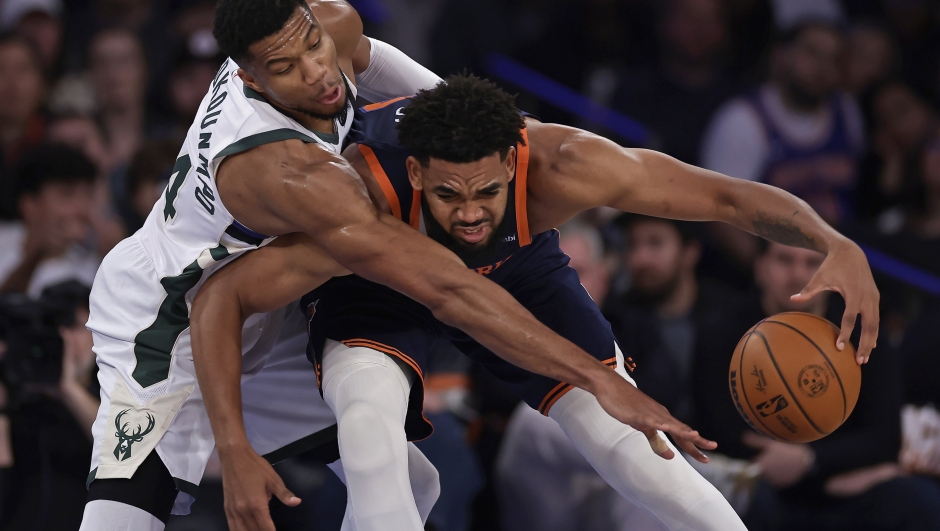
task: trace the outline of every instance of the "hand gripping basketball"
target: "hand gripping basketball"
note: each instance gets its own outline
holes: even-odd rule
[[[872,276],[871,271],[864,253],[858,245],[847,239],[842,242],[831,246],[825,260],[811,280],[800,293],[792,296],[791,300],[804,303],[823,291],[834,291],[842,295],[845,301],[845,311],[842,319],[840,333],[836,341],[836,348],[841,352],[850,342],[850,338],[855,327],[856,319],[861,313],[862,329],[856,356],[857,364],[867,363],[872,350],[876,346],[879,327],[879,310],[880,294]]]
[[[606,384],[595,393],[597,400],[607,413],[621,422],[643,432],[647,437],[654,452],[666,459],[672,459],[675,455],[658,431],[670,433],[677,445],[698,461],[705,463],[709,460],[699,449],[714,450],[717,444],[700,436],[698,432],[673,417],[666,408],[611,371],[612,378],[608,379]]]

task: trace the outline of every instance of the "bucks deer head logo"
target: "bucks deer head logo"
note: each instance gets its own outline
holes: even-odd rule
[[[130,458],[132,445],[139,442],[152,431],[155,425],[155,418],[148,412],[146,416],[148,423],[146,428],[142,428],[141,424],[137,424],[136,428],[132,433],[128,433],[129,422],[121,423],[122,417],[130,411],[130,409],[125,409],[118,414],[115,421],[115,425],[116,431],[115,435],[119,441],[113,453],[116,459],[123,461]]]

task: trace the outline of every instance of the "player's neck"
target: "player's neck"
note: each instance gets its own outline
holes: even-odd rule
[[[333,134],[337,133],[335,121],[333,118],[320,118],[311,116],[307,114],[282,108],[281,111],[288,116],[296,121],[308,130],[326,134]]]

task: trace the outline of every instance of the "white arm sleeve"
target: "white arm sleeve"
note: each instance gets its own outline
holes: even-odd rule
[[[733,100],[718,110],[712,119],[704,138],[700,160],[702,166],[710,170],[734,177],[754,181],[759,180],[770,150],[762,124],[751,104],[743,100]]]
[[[410,96],[420,90],[432,88],[442,81],[440,77],[418,63],[396,48],[384,42],[367,37],[371,44],[370,60],[369,65],[364,71],[356,75],[356,82],[359,95],[368,100],[375,102],[382,101],[401,96]]]

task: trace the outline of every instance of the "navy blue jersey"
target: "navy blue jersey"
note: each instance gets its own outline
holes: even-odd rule
[[[553,403],[571,387],[566,384],[525,371],[507,363],[460,331],[442,324],[425,307],[387,287],[351,275],[332,279],[305,296],[301,302],[309,316],[310,345],[309,354],[319,369],[325,339],[340,341],[348,346],[373,348],[399,358],[415,369],[418,376],[411,394],[406,429],[410,441],[426,437],[431,431],[422,414],[424,369],[434,339],[445,336],[467,355],[484,364],[498,377],[511,385],[528,404],[546,414]],[[568,266],[569,259],[560,249],[557,229],[530,236],[526,211],[526,188],[529,147],[521,143],[517,148],[516,175],[508,184],[509,196],[503,224],[493,237],[499,239],[491,254],[482,259],[468,261],[468,266],[504,288],[546,325],[610,366],[616,366],[614,339],[609,325],[580,283],[577,273]],[[397,124],[410,102],[410,98],[400,98],[361,108],[349,137],[365,158],[395,216],[419,231],[424,228],[423,217],[431,215],[422,208],[421,193],[411,187],[405,163],[410,153],[397,142]]]

